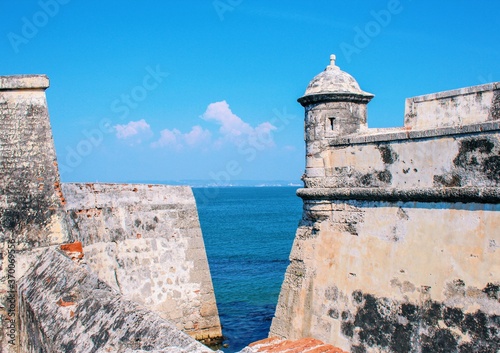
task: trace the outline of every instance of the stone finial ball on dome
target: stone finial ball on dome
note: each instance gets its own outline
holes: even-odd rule
[[[335,64],[336,59],[336,55],[335,54],[331,54],[330,57],[330,63],[329,67],[333,68],[334,67],[338,67]]]

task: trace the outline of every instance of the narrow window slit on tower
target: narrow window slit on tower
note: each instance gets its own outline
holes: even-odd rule
[[[334,130],[334,125],[335,117],[330,117],[329,119],[328,117],[330,124],[331,131],[332,130]]]

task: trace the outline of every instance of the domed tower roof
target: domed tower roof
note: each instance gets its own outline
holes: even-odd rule
[[[323,101],[357,101],[366,103],[374,97],[374,95],[361,90],[358,83],[352,76],[345,72],[335,65],[335,55],[331,55],[330,60],[330,65],[322,72],[313,78],[306,89],[304,96],[297,100],[304,106],[313,103]]]

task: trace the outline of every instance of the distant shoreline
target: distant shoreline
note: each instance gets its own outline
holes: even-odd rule
[[[250,180],[246,181],[236,181],[232,183],[222,184],[217,184],[210,180],[192,180],[170,181],[159,181],[141,180],[139,181],[134,181],[114,182],[110,184],[142,184],[161,185],[184,186],[189,186],[193,188],[220,188],[243,187],[303,187],[303,183],[295,181],[254,181]],[[105,181],[84,182],[80,181],[63,181],[63,183],[72,183],[76,182],[81,183],[98,183],[109,184],[109,182]]]

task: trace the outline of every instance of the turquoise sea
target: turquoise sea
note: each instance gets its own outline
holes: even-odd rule
[[[217,302],[221,322],[228,347],[221,349],[226,352],[237,352],[250,343],[267,337],[279,295],[296,229],[302,215],[302,200],[295,195],[297,187],[227,187],[225,188],[193,188],[196,200]]]

